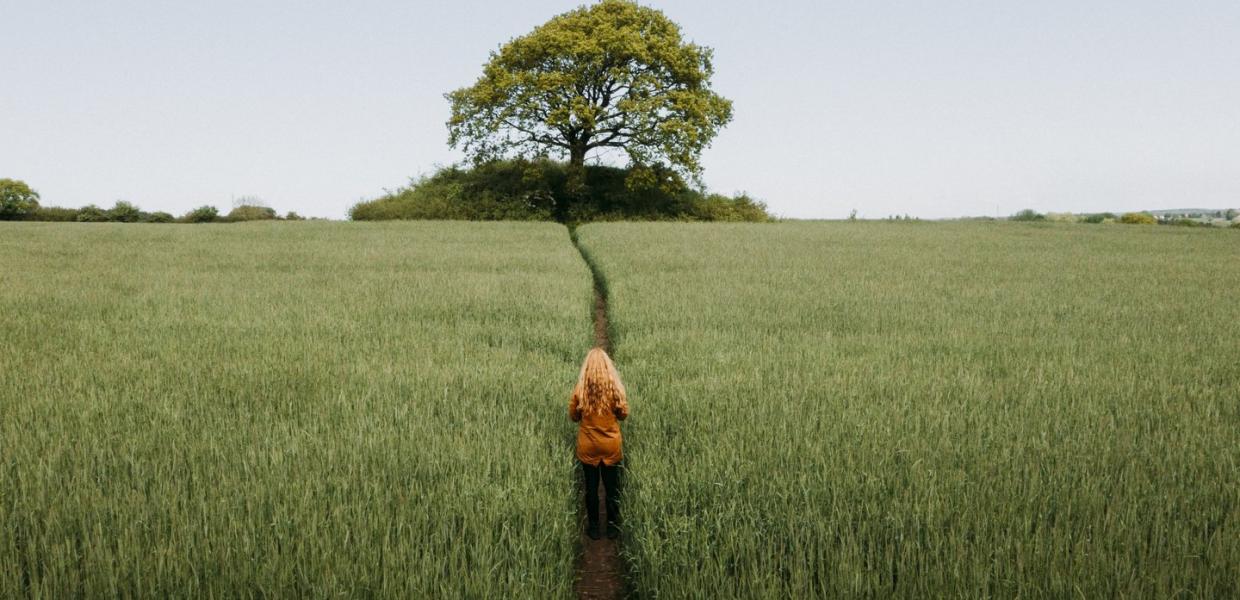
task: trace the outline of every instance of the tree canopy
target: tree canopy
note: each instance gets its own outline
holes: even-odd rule
[[[19,218],[37,209],[38,207],[39,194],[22,181],[4,178],[0,180],[0,219],[10,219]]]
[[[731,102],[711,90],[712,50],[683,40],[679,27],[661,12],[627,0],[604,0],[557,16],[530,33],[514,39],[492,52],[481,77],[471,86],[446,94],[453,112],[448,124],[450,145],[462,148],[476,162],[505,157],[568,157],[571,167],[582,167],[589,152],[608,148],[622,150],[635,167],[664,163],[682,174],[697,177],[700,173],[699,155],[732,116]]]

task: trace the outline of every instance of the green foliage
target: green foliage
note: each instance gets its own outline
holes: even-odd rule
[[[582,166],[588,151],[611,148],[623,150],[635,165],[667,163],[682,174],[695,175],[700,172],[699,155],[732,116],[732,103],[711,91],[712,50],[683,40],[679,27],[661,12],[626,0],[604,0],[557,16],[527,35],[511,40],[491,55],[482,75],[472,86],[446,94],[453,112],[448,124],[450,145],[460,147],[478,163],[508,156],[532,158],[546,155],[568,157],[571,165]]]
[[[1045,215],[1031,209],[1024,209],[1011,216],[1009,220],[1013,221],[1032,222],[1044,221],[1048,218]]]
[[[5,178],[0,180],[0,220],[20,219],[35,211],[39,206],[39,194],[22,181]]]
[[[1074,213],[1062,212],[1050,212],[1045,214],[1045,220],[1051,222],[1074,223],[1082,221],[1083,217]]]
[[[1227,209],[1224,214],[1223,218],[1230,221],[1236,220],[1240,216],[1240,212],[1236,209]]]
[[[91,222],[95,223],[102,222],[107,222],[111,220],[107,211],[93,204],[90,204],[78,210],[76,220],[79,222]]]
[[[1119,221],[1124,224],[1145,225],[1152,225],[1157,224],[1157,219],[1152,215],[1146,212],[1131,212],[1123,214]]]
[[[116,222],[130,223],[139,222],[142,218],[141,211],[134,205],[126,201],[120,201],[118,200],[113,207],[107,211],[108,220]]]
[[[1165,228],[1001,227],[965,222],[909,227],[844,222],[764,224],[588,224],[576,234],[607,282],[616,363],[628,387],[632,415],[624,424],[626,476],[624,553],[630,561],[633,598],[1237,598],[1240,539],[1237,530],[1240,397],[1240,269],[1231,268],[1240,252],[1234,236],[1183,236]]]
[[[350,217],[355,220],[428,219],[463,220],[546,220],[552,219],[553,190],[562,190],[566,179],[562,170],[549,161],[532,161],[516,160],[485,163],[473,168],[449,167],[414,181],[407,187],[389,193],[378,199],[357,204],[350,211]]]
[[[220,227],[5,227],[0,237],[6,262],[20,267],[0,269],[0,525],[0,598],[570,598],[577,538],[573,426],[566,418],[567,397],[590,338],[591,275],[559,225],[474,223],[308,223],[294,228],[254,223],[263,229]]]
[[[240,205],[230,211],[225,218],[226,221],[235,222],[262,220],[274,220],[279,218],[274,209],[265,206],[257,205]]]
[[[301,216],[296,212],[290,211],[285,215],[284,219],[290,221],[302,221],[306,219]]]
[[[175,217],[170,213],[159,211],[149,213],[143,213],[142,222],[149,223],[170,223],[175,222]]]
[[[603,220],[771,220],[763,204],[745,195],[730,198],[715,194],[707,195],[692,189],[671,169],[655,167],[625,169],[594,166],[584,168],[584,183],[574,179],[572,166],[555,161],[518,159],[483,163],[472,168],[448,167],[375,200],[359,203],[349,212],[353,220],[428,219],[472,220],[552,220],[557,205],[568,207],[562,217],[570,223]]]
[[[94,204],[78,209],[39,206],[36,202],[33,208],[21,215],[12,218],[28,221],[68,221],[91,222],[150,223],[172,223],[178,220],[169,213],[160,211],[149,213],[142,211],[135,205],[126,201],[117,201],[111,209],[104,210]],[[180,220],[189,223],[202,223],[222,221],[232,222],[279,219],[278,215],[269,207],[254,205],[241,205],[234,209],[225,217],[221,218],[216,208],[209,206],[202,206],[184,215]],[[289,212],[288,220],[301,220],[302,218],[294,212]]]
[[[1089,224],[1099,224],[1117,220],[1118,216],[1113,213],[1105,212],[1103,213],[1095,213],[1083,216],[1081,222]]]
[[[693,201],[691,210],[686,216],[687,220],[729,222],[765,222],[774,220],[767,211],[765,203],[757,200],[744,193],[731,197],[718,194],[708,194]]]
[[[1167,220],[1160,224],[1164,224],[1173,226],[1197,228],[1206,227],[1212,227],[1212,223],[1190,218],[1176,218]]]
[[[181,220],[188,223],[207,223],[216,221],[219,215],[218,210],[214,207],[209,205],[205,205],[192,210],[184,215]]]
[[[40,206],[25,215],[24,220],[31,221],[60,222],[71,222],[76,221],[79,213],[79,209],[45,206]]]
[[[903,215],[895,214],[897,215],[890,215],[886,220],[887,222],[898,223],[925,223],[922,219],[905,214]]]
[[[149,213],[142,211],[131,203],[124,201],[119,201],[110,209],[105,210],[93,204],[80,209],[40,206],[23,217],[24,221],[65,222],[77,221],[81,222],[168,223],[176,221],[171,214],[164,212]]]

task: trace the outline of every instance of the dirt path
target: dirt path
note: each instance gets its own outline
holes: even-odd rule
[[[577,597],[583,599],[613,599],[625,597],[619,540],[606,539],[592,540],[585,533],[585,520],[583,515],[579,520],[580,543],[582,551],[576,566],[574,587]],[[595,298],[594,309],[594,323],[595,345],[611,353],[612,349],[609,336],[606,288],[598,270],[578,242],[575,229],[570,229],[570,238],[591,271],[593,277]],[[604,489],[600,480],[598,493],[600,522],[607,523]]]
[[[602,348],[610,354],[612,350],[610,342],[608,329],[607,302],[605,294],[601,291],[599,282],[596,278],[595,283],[595,300],[594,321],[595,345]]]
[[[576,567],[575,593],[579,599],[615,599],[624,597],[624,584],[622,576],[622,564],[619,555],[619,541],[607,539],[591,540],[584,532],[584,517],[581,526],[580,542],[582,546],[582,552]],[[602,486],[600,481],[600,523],[607,523]]]

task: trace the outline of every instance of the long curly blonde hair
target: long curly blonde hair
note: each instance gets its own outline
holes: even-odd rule
[[[572,393],[582,414],[601,414],[609,412],[619,406],[625,406],[627,402],[626,391],[613,362],[606,352],[601,348],[596,347],[589,351],[582,365],[578,381]]]

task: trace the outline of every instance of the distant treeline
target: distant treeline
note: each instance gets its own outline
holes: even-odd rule
[[[353,220],[445,219],[456,220],[548,220],[570,223],[627,220],[741,221],[773,221],[763,203],[743,194],[732,196],[707,193],[694,189],[672,171],[661,167],[621,168],[588,165],[575,176],[569,164],[550,160],[529,160],[517,159],[488,162],[474,167],[451,166],[412,181],[409,185],[387,193],[382,197],[354,205],[349,214]]]
[[[40,206],[25,214],[10,220],[64,222],[110,222],[133,223],[221,223],[266,220],[305,220],[294,211],[280,217],[273,208],[253,205],[241,205],[222,215],[215,207],[209,205],[196,208],[178,217],[163,211],[146,212],[126,201],[118,201],[110,208],[106,209],[93,205],[77,208],[48,207]]]
[[[1031,209],[1025,209],[1014,214],[1007,220],[1031,222],[1047,221],[1056,222],[1073,222],[1091,224],[1101,224],[1116,223],[1134,225],[1166,225],[1190,227],[1227,227],[1240,228],[1240,211],[1233,209],[1213,211],[1190,215],[1176,214],[1156,214],[1149,212],[1132,212],[1117,214],[1108,212],[1083,214],[1067,213],[1040,213]]]
[[[304,220],[301,216],[292,211],[281,217],[271,208],[254,202],[241,204],[222,216],[214,206],[206,205],[196,208],[178,217],[163,211],[146,212],[128,201],[117,201],[111,208],[105,209],[92,204],[79,208],[68,208],[40,205],[40,195],[23,182],[10,179],[0,179],[0,220],[22,221],[69,222],[171,223],[192,223],[235,222],[265,220]]]

